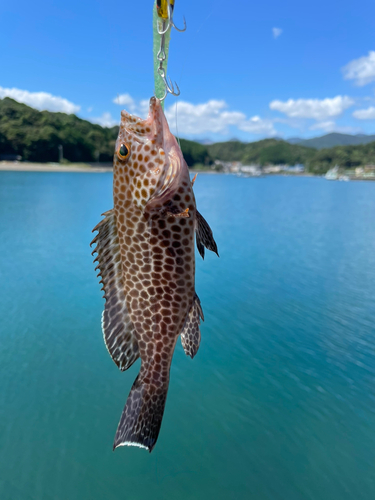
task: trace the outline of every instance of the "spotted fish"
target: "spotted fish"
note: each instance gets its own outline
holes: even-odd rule
[[[188,168],[175,138],[170,131],[159,100],[154,97],[150,99],[149,116],[145,121],[122,110],[120,127],[114,158],[114,183],[113,188],[114,208],[103,214],[104,218],[92,231],[99,231],[94,239],[97,265],[106,300],[102,320],[104,340],[110,355],[120,370],[127,370],[140,356],[141,360],[140,371],[131,389],[116,432],[114,447],[129,445],[145,448],[151,452],[158,438],[167,395],[172,357],[179,334],[186,354],[193,358],[197,352],[200,342],[200,320],[204,319],[200,301],[195,291],[194,233],[200,254],[204,257],[204,247],[218,253],[210,227],[197,210]]]

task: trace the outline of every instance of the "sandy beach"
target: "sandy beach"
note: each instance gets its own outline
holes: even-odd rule
[[[102,164],[74,163],[66,165],[61,165],[57,163],[42,163],[18,162],[0,161],[0,171],[15,171],[24,172],[28,171],[43,172],[74,172],[97,173],[113,172],[113,167],[109,164]],[[216,174],[219,172],[211,171],[206,171],[190,169],[191,174],[199,173]]]
[[[26,171],[49,172],[73,172],[96,173],[111,172],[113,167],[98,163],[98,167],[94,164],[85,164],[74,163],[66,165],[61,165],[57,163],[41,163],[19,162],[0,161],[0,171],[18,171],[22,172]]]

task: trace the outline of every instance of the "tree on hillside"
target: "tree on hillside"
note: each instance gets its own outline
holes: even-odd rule
[[[58,160],[58,146],[63,145],[64,158],[73,162],[92,162],[99,161],[112,162],[115,144],[118,133],[118,127],[107,128],[79,118],[73,114],[53,113],[46,111],[39,111],[9,98],[0,99],[0,154],[21,155],[24,160],[45,162]],[[209,166],[217,159],[226,162],[239,161],[245,164],[254,163],[263,165],[270,164],[288,164],[303,163],[312,173],[324,173],[336,164],[345,168],[375,164],[375,142],[359,145],[338,146],[333,148],[317,150],[297,144],[290,144],[284,141],[272,138],[250,143],[244,143],[234,140],[205,146],[196,142],[183,139],[180,140],[182,152],[189,167],[199,164]]]

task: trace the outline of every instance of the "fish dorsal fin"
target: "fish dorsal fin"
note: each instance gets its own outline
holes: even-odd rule
[[[96,269],[99,273],[104,292],[104,297],[106,301],[102,317],[102,327],[105,344],[113,360],[122,372],[127,369],[136,361],[139,356],[139,351],[137,342],[134,333],[134,327],[130,319],[128,311],[126,307],[122,274],[121,257],[116,221],[116,217],[113,209],[102,214],[106,217],[92,230],[99,232],[90,244],[96,243],[96,247],[92,253],[98,253],[94,262],[98,262]]]
[[[196,210],[196,242],[198,250],[204,260],[205,251],[204,247],[214,252],[219,256],[217,246],[215,241],[213,235],[212,231],[209,225],[202,215]]]
[[[200,329],[200,318],[204,321],[204,317],[200,301],[196,293],[191,308],[188,314],[183,328],[181,334],[181,341],[186,355],[189,355],[192,359],[196,354],[199,347],[201,338]]]

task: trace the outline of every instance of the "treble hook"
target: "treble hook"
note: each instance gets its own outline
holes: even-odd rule
[[[160,48],[157,54],[157,59],[159,62],[158,73],[164,84],[164,88],[165,88],[163,97],[159,98],[162,102],[169,93],[175,96],[180,96],[180,90],[177,83],[172,83],[171,79],[167,80],[165,68],[163,68],[163,64],[166,59],[165,46],[166,39],[165,35],[170,28],[174,27],[177,31],[182,32],[186,30],[186,22],[184,17],[184,29],[180,29],[175,26],[173,19],[174,0],[157,0],[157,11],[161,25],[161,29],[159,29],[159,23],[157,23],[157,30],[160,37]]]
[[[167,0],[168,6],[167,5],[168,15],[168,21],[165,28],[164,24],[165,22],[163,18],[162,24],[163,26],[161,30],[160,31],[158,26],[158,31],[159,35],[163,35],[167,33],[167,32],[171,26],[175,28],[178,32],[185,32],[187,27],[185,17],[183,18],[184,20],[184,28],[182,29],[177,28],[173,21],[173,11],[174,5],[170,3],[170,0]]]
[[[182,32],[186,31],[187,27],[185,17],[183,17],[184,24],[184,28],[182,29],[177,28],[173,21],[173,8],[171,4],[169,4],[168,7],[168,19],[171,26],[175,28],[178,32]]]
[[[179,96],[180,94],[180,90],[177,83],[175,81],[176,89],[177,87],[177,92],[175,91],[174,86],[170,78],[169,79],[169,83],[166,77],[164,68],[160,67],[159,66],[158,72],[160,76],[164,83],[166,91],[165,97],[161,100],[165,99],[165,98],[168,92],[169,93],[175,96]]]

